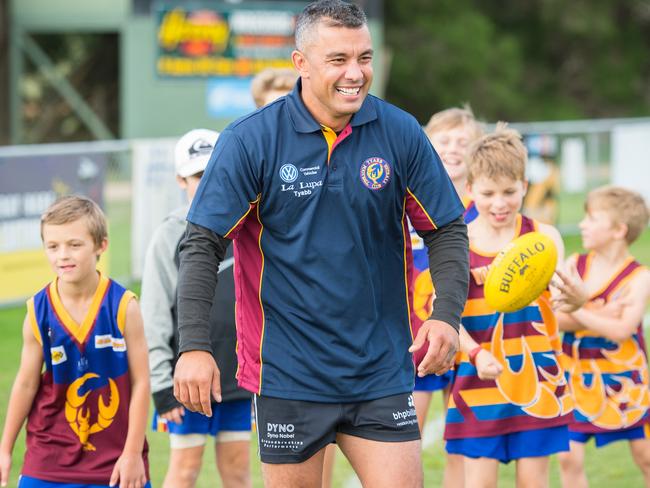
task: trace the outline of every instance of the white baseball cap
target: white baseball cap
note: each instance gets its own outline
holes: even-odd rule
[[[208,163],[217,140],[219,136],[218,132],[206,129],[196,129],[188,132],[180,138],[175,147],[175,166],[177,175],[184,178],[195,174],[204,171]]]

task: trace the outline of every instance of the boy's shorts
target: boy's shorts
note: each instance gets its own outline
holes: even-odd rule
[[[328,444],[335,442],[337,433],[341,433],[370,440],[386,442],[403,442],[421,439],[412,394],[403,393],[373,400],[350,403],[326,403],[281,399],[255,395],[254,406],[260,456],[262,462],[271,464],[300,463],[308,459]]]
[[[495,436],[446,440],[446,449],[449,454],[458,454],[473,458],[478,458],[482,457],[494,459],[504,463],[523,458],[548,456],[563,451],[569,451],[569,436],[568,429],[566,425],[557,427],[524,431]]]
[[[415,381],[415,386],[414,391],[431,392],[443,390],[449,385],[453,376],[453,371],[449,371],[441,375],[430,374],[423,377],[416,376]]]
[[[21,475],[19,478],[17,487],[20,488],[109,488],[109,485],[103,485],[71,483],[63,483],[46,481],[31,477]],[[149,480],[143,488],[152,488]]]
[[[208,434],[214,436],[216,442],[246,441],[250,439],[251,423],[251,400],[239,400],[212,404],[212,417],[208,417],[199,413],[186,410],[181,424],[177,424],[159,417],[156,411],[154,413],[152,425],[153,430],[170,433],[170,444],[172,449],[181,449],[205,445]]]
[[[643,439],[650,439],[650,425],[646,424],[645,426],[641,426],[634,428],[601,433],[585,433],[573,431],[569,429],[570,440],[575,442],[584,443],[588,442],[592,437],[594,438],[596,447],[599,448],[616,441],[622,440],[629,441]]]

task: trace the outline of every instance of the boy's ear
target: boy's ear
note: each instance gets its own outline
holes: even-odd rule
[[[98,258],[107,250],[108,244],[108,238],[104,238],[96,250],[96,254]]]
[[[614,229],[614,238],[618,240],[625,240],[628,232],[628,225],[624,223],[617,223],[613,225]]]
[[[526,195],[528,188],[529,183],[528,180],[524,180],[523,183],[523,196],[527,196]]]

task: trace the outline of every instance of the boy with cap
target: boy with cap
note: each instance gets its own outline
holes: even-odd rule
[[[213,416],[209,417],[185,410],[173,397],[172,380],[178,346],[178,330],[176,316],[176,296],[178,272],[178,258],[177,247],[186,226],[185,217],[219,134],[211,130],[197,129],[187,133],[178,142],[175,149],[176,180],[180,188],[187,192],[188,204],[172,212],[157,229],[153,236],[146,255],[142,283],[142,307],[149,350],[153,398],[156,409],[153,426],[156,430],[169,432],[171,449],[169,467],[164,483],[166,487],[193,487],[199,474],[207,435],[214,435],[217,467],[225,487],[250,487],[249,458],[250,418],[250,394],[236,387],[235,376],[237,365],[235,354],[236,336],[234,316],[234,287],[232,271],[232,257],[226,259],[220,269],[220,280],[225,286],[219,287],[213,301],[221,312],[219,316],[213,313],[211,319],[211,335],[212,351],[221,368],[223,385],[223,403],[213,405]]]

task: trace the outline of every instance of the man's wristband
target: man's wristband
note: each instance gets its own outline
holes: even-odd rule
[[[476,365],[475,362],[477,355],[483,350],[482,346],[479,345],[472,349],[468,354],[470,365],[471,363],[474,367]]]

